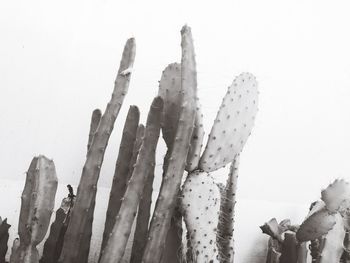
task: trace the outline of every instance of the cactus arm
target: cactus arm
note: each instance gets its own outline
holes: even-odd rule
[[[34,263],[39,262],[39,255],[36,247],[44,238],[49,226],[52,210],[53,212],[55,198],[57,187],[57,178],[55,168],[53,161],[48,159],[44,156],[41,155],[37,157],[34,157],[31,163],[27,174],[25,186],[22,195],[21,210],[20,214],[19,227],[20,246],[16,251],[13,262],[29,263]]]
[[[238,176],[239,156],[237,156],[231,165],[229,174],[221,203],[220,208],[220,218],[218,228],[218,232],[220,237],[221,237],[218,241],[219,245],[220,257],[222,257],[221,262],[234,262],[234,240],[233,236],[234,226],[234,220],[236,199],[236,195]]]
[[[143,257],[143,262],[156,263],[160,261],[161,257],[174,209],[177,202],[177,196],[180,186],[185,166],[195,119],[195,111],[196,83],[197,85],[194,52],[191,31],[189,27],[184,26],[182,30],[182,52],[181,75],[182,96],[180,116],[174,142],[170,156],[168,166],[162,181],[160,192],[156,204],[155,211],[152,217],[148,240]]]
[[[124,127],[120,145],[119,152],[117,160],[110,194],[106,216],[105,226],[104,230],[102,243],[101,248],[103,250],[105,246],[109,236],[113,228],[115,222],[115,218],[118,214],[127,185],[129,178],[130,163],[133,155],[133,146],[135,141],[140,115],[139,109],[135,106],[130,106]]]
[[[188,175],[183,186],[182,193],[182,212],[189,237],[190,243],[190,247],[193,257],[197,260],[194,262],[219,262],[219,255],[217,239],[217,228],[219,223],[220,201],[221,196],[219,188],[209,174],[205,172],[195,171]]]
[[[257,83],[254,76],[249,73],[243,73],[236,78],[228,89],[216,117],[214,124],[210,133],[206,147],[201,157],[199,164],[199,169],[209,172],[214,171],[233,161],[236,155],[241,152],[250,134],[254,124],[255,117],[257,112],[258,96]]]
[[[281,254],[280,252],[281,250],[281,243],[277,240],[272,237],[270,237],[268,243],[268,249],[267,254],[266,263],[279,263]]]
[[[7,219],[2,220],[0,216],[0,262],[6,262],[5,259],[5,258],[8,248],[7,244],[9,239],[9,228],[12,226],[7,223]]]
[[[131,74],[124,75],[120,74],[123,70],[133,66],[135,55],[135,40],[132,38],[127,41],[124,49],[123,54],[111,99],[106,108],[96,132],[87,156],[83,169],[82,174],[77,193],[76,201],[72,213],[70,223],[67,230],[61,255],[59,262],[70,263],[76,263],[78,259],[78,253],[83,242],[82,238],[88,219],[89,211],[93,204],[101,166],[103,161],[105,150],[116,119],[125,96],[128,90]]]
[[[307,263],[307,259],[308,251],[307,247],[306,242],[301,242],[303,243],[299,243],[297,247],[297,263]]]
[[[89,150],[91,146],[92,142],[94,136],[101,119],[102,114],[100,109],[95,109],[92,114],[91,118],[90,127],[89,135],[88,139],[87,150]]]
[[[318,263],[338,263],[343,253],[343,242],[345,237],[345,233],[343,220],[340,214],[338,212],[335,216],[336,223],[333,228],[329,231],[325,237],[324,245]]]
[[[142,261],[142,257],[143,253],[147,240],[148,229],[151,209],[152,195],[153,190],[154,172],[154,167],[152,167],[148,176],[143,190],[143,194],[139,204],[138,213],[136,222],[136,226],[133,245],[132,249],[132,253],[130,263],[137,263]],[[153,157],[152,163],[156,163],[155,156],[151,156]]]
[[[137,160],[133,173],[130,179],[114,226],[105,248],[101,253],[100,263],[107,263],[118,262],[122,259],[127,242],[130,235],[131,228],[135,217],[144,186],[151,169],[154,169],[155,152],[160,132],[160,122],[163,103],[161,97],[157,97],[153,101],[147,120],[145,134]]]

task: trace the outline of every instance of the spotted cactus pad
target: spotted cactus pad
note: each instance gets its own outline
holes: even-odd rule
[[[241,152],[251,132],[258,109],[258,92],[256,79],[251,73],[242,73],[235,79],[224,97],[208,139],[208,143],[200,160],[199,168],[207,172],[214,171],[233,161],[236,155]]]

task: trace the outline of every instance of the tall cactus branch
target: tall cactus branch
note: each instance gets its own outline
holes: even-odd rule
[[[131,74],[125,71],[133,67],[135,55],[135,41],[132,37],[126,43],[117,76],[112,97],[106,108],[96,132],[90,148],[88,152],[86,161],[83,168],[82,174],[77,193],[76,201],[72,213],[70,223],[67,230],[61,255],[59,262],[66,263],[74,263],[78,262],[78,257],[83,241],[82,239],[88,219],[89,211],[93,202],[97,188],[97,183],[106,148],[117,117],[126,94],[128,90]]]

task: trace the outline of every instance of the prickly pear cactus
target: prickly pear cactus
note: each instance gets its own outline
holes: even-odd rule
[[[324,202],[320,202],[315,205],[313,209],[310,211],[309,215],[301,225],[297,232],[296,236],[299,242],[303,242],[317,239],[326,234],[331,230],[336,223],[336,214],[329,212],[326,208]]]
[[[343,220],[340,214],[336,213],[334,216],[335,218],[335,222],[336,222],[332,229],[328,232],[324,238],[325,239],[324,244],[319,261],[318,263],[338,263],[343,253],[343,242],[345,237],[345,233]]]
[[[350,207],[350,184],[344,180],[342,179],[339,180],[337,179],[324,190],[321,193],[321,197],[322,199],[325,203],[327,208],[330,212],[334,212],[341,211],[349,207]]]
[[[224,166],[232,161],[242,150],[251,132],[258,109],[258,96],[257,83],[255,77],[249,73],[243,73],[237,77],[229,88],[223,100],[210,133],[207,145],[200,160],[199,169],[209,172],[214,171]]]
[[[40,155],[32,160],[27,174],[25,186],[22,195],[22,199],[18,230],[20,239],[20,245],[15,254],[11,262],[14,263],[34,263],[39,262],[39,255],[36,247],[44,238],[49,226],[51,216],[54,206],[55,197],[57,188],[57,178],[54,163],[43,155]]]
[[[190,247],[187,248],[188,258],[192,258],[193,262],[219,262],[219,252],[217,242],[217,227],[219,222],[220,202],[220,191],[217,185],[209,174],[205,172],[196,171],[187,176],[182,191],[182,211],[188,233]]]

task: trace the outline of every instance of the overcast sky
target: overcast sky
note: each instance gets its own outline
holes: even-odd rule
[[[135,64],[129,91],[111,138],[98,184],[107,186],[111,183],[122,128],[129,105],[135,104],[140,107],[144,121],[152,98],[156,95],[161,72],[167,64],[180,60],[180,29],[185,22],[192,28],[196,52],[199,96],[203,107],[206,133],[208,134],[222,98],[235,76],[246,70],[257,76],[260,92],[259,110],[256,125],[241,156],[239,192],[241,198],[309,203],[319,196],[320,190],[336,177],[350,178],[349,158],[350,146],[350,1],[264,0],[198,1],[125,1],[101,0],[21,1],[0,1],[0,154],[1,178],[23,180],[32,157],[40,153],[54,159],[60,182],[78,184],[85,157],[91,111],[97,107],[103,109],[110,98],[124,43],[131,35],[136,38],[137,47]],[[224,182],[226,169],[214,175]],[[160,168],[164,147],[160,147],[158,158]]]

